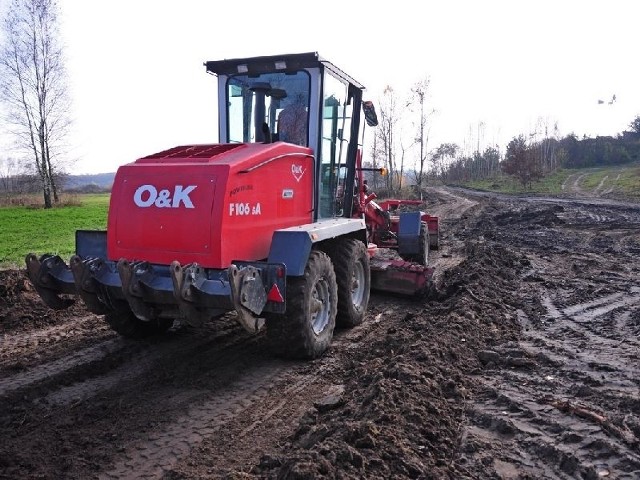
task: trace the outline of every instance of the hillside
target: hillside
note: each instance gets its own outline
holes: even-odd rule
[[[469,182],[462,185],[468,188],[485,191],[516,194],[540,194],[572,197],[607,198],[625,200],[640,200],[640,162],[630,164],[604,167],[573,169],[561,169],[533,183],[530,189],[523,187],[515,178],[503,175],[479,181]]]
[[[110,189],[113,183],[115,172],[109,173],[90,174],[82,175],[70,175],[65,178],[63,188],[66,190],[81,190],[88,186],[94,186],[103,189]]]

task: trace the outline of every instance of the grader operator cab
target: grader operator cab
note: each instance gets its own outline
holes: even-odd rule
[[[438,219],[420,212],[408,212],[397,215],[364,191],[361,152],[364,124],[377,124],[374,107],[362,99],[364,86],[314,52],[206,62],[206,71],[218,77],[219,144],[179,146],[138,159],[118,169],[111,194],[107,231],[76,231],[76,253],[67,265],[58,255],[26,255],[27,273],[42,299],[53,309],[67,308],[79,296],[91,312],[104,315],[110,326],[123,336],[139,338],[167,330],[176,318],[195,326],[233,310],[240,325],[254,333],[266,327],[266,338],[277,355],[312,358],[321,355],[331,343],[335,325],[350,327],[360,324],[365,316],[371,287],[412,295],[425,289],[433,271],[427,265],[429,247],[437,248]],[[398,251],[396,256],[380,255],[379,247]]]

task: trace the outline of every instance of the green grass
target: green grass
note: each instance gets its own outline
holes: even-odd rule
[[[616,189],[624,195],[638,199],[640,199],[640,166],[630,167],[619,172],[619,176],[610,177],[611,181],[615,183],[614,189]]]
[[[46,210],[42,208],[34,208],[22,206],[0,208],[0,268],[8,268],[23,267],[25,255],[32,252],[38,255],[45,253],[59,254],[66,262],[75,252],[75,231],[81,229],[88,229],[105,230],[106,226],[109,201],[109,194],[89,194],[77,196],[81,206],[65,206]]]
[[[571,170],[561,169],[533,183],[531,189],[524,188],[519,181],[512,177],[505,175],[498,176],[492,179],[470,182],[468,186],[475,189],[515,194],[526,193],[533,193],[558,194],[562,193],[562,185],[565,181],[573,172]]]
[[[600,169],[593,171],[588,171],[579,183],[580,188],[588,190],[595,190],[601,183],[603,187],[605,187],[604,183],[609,179],[609,171],[605,169]]]
[[[539,194],[560,195],[573,193],[573,183],[578,179],[577,185],[581,191],[580,193],[598,195],[616,196],[640,199],[640,165],[636,163],[630,165],[582,169],[560,169],[532,184],[530,189],[523,187],[515,178],[504,175],[481,181],[469,182],[466,186],[481,190],[491,191],[514,194]]]

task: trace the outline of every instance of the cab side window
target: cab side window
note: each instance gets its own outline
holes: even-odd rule
[[[322,97],[321,147],[320,203],[319,217],[326,218],[341,215],[341,207],[345,193],[344,184],[345,178],[344,174],[351,127],[352,106],[348,101],[348,86],[325,71],[323,99]]]

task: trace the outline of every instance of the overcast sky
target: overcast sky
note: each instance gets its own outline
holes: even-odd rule
[[[387,83],[402,97],[412,84],[427,76],[431,78],[430,103],[437,113],[432,117],[431,148],[448,141],[462,145],[483,121],[482,143],[505,145],[515,134],[532,132],[539,117],[558,123],[561,134],[613,135],[623,131],[640,111],[640,71],[638,35],[640,4],[637,0],[578,1],[568,0],[487,0],[407,1],[379,2],[346,0],[302,1],[215,1],[111,0],[107,2],[59,0],[61,29],[67,60],[75,124],[71,140],[78,161],[70,173],[109,172],[139,157],[178,145],[217,142],[215,78],[205,73],[204,61],[239,57],[316,51],[368,87],[365,97],[376,101]],[[608,105],[615,93],[617,101]]]

